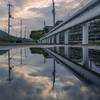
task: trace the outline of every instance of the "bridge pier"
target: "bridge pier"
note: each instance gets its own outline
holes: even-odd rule
[[[46,43],[48,43],[47,37],[46,39]]]
[[[41,40],[41,43],[43,43],[43,40]]]
[[[49,38],[49,45],[50,43],[50,36]]]
[[[54,44],[54,34],[52,37],[52,44]]]
[[[69,38],[68,40],[69,36],[69,30],[66,30],[65,33],[65,44],[68,44],[69,42]]]
[[[89,27],[88,23],[84,23],[86,24],[83,24],[83,37],[82,44],[88,44],[88,31],[89,31],[88,27]]]
[[[87,61],[89,61],[88,48],[83,47],[83,66],[89,68],[89,62]]]
[[[47,43],[49,43],[49,38],[47,38]]]
[[[56,36],[56,43],[59,44],[59,32]]]
[[[59,50],[59,46],[57,46],[56,48],[58,55],[60,51]]]
[[[69,47],[65,47],[65,55],[68,59],[69,57]]]

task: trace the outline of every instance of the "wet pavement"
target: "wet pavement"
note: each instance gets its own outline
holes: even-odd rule
[[[59,47],[59,46],[52,47],[48,46],[38,47],[26,46],[28,47],[20,47],[10,49],[5,48],[4,50],[0,50],[0,100],[100,100],[100,89],[99,85],[100,73],[100,50],[77,47],[71,47],[63,46]],[[80,69],[81,67],[81,73],[78,73],[78,71],[75,71],[73,67],[76,67],[74,66],[64,65],[65,61],[61,61],[61,59],[54,56],[54,54],[59,55],[57,56],[62,57],[71,63],[77,65],[76,69],[78,65]],[[87,74],[88,72],[88,76],[85,76],[85,72]],[[83,76],[82,72],[83,70],[84,74]],[[95,78],[96,80],[92,79]]]

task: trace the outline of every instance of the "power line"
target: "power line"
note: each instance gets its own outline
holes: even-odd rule
[[[10,26],[13,30],[14,31],[17,33],[20,33],[18,32],[10,25]]]

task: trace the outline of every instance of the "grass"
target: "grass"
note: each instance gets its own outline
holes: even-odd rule
[[[98,43],[96,42],[94,43],[89,43],[89,45],[96,45],[100,46],[100,45],[99,41]]]
[[[95,45],[100,46],[100,43],[94,42],[96,43],[90,42],[89,41],[88,45]],[[82,43],[78,43],[78,45],[82,45]]]
[[[6,43],[8,43],[6,42],[13,43],[17,41],[14,39],[10,39],[3,37],[5,38],[0,38],[0,41],[2,41]]]

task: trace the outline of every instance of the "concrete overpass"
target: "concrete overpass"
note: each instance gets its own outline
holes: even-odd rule
[[[74,9],[69,13],[68,14],[66,17],[66,21],[65,19],[62,23],[55,27],[45,35],[37,41],[39,42],[37,43],[49,43],[47,44],[51,43],[54,44],[54,36],[56,39],[56,43],[59,44],[59,34],[63,32],[64,34],[64,43],[67,44],[69,43],[69,37],[70,29],[75,26],[80,25],[84,26],[83,27],[82,38],[82,44],[88,44],[88,40],[89,26],[89,21],[90,21],[99,17],[100,17],[100,0],[88,0],[88,1],[86,0],[85,2],[81,3],[78,7]]]

